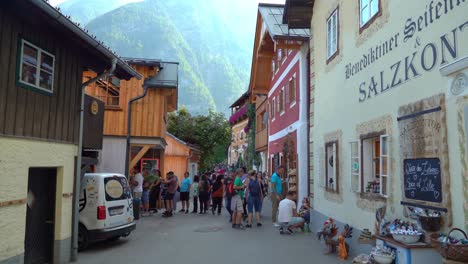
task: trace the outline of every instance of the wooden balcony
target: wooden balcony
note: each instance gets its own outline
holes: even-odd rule
[[[255,148],[256,151],[262,151],[267,149],[268,145],[268,129],[266,128],[262,129],[264,130],[259,131],[256,133]]]

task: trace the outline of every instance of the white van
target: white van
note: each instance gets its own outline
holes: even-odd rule
[[[94,241],[107,239],[116,240],[122,237],[128,236],[136,227],[136,223],[134,222],[133,209],[131,190],[124,175],[112,173],[87,173],[82,180],[79,207],[79,230],[78,239],[79,249],[82,250],[86,248],[90,242]]]

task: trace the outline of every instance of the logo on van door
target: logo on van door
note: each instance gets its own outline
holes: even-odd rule
[[[123,187],[121,183],[119,181],[115,180],[109,180],[106,184],[105,186],[106,194],[110,196],[111,198],[115,199],[119,199],[123,194]]]

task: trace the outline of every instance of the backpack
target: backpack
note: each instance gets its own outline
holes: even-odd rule
[[[250,179],[249,184],[249,191],[250,195],[255,196],[259,196],[261,192],[260,187],[260,182],[259,184],[258,180],[254,180]]]
[[[229,195],[233,196],[237,193],[236,192],[234,189],[234,181],[231,181],[228,186],[228,190],[227,191]]]

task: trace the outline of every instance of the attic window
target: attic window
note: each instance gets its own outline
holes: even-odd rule
[[[21,39],[20,55],[18,64],[19,68],[18,84],[26,87],[35,89],[51,94],[53,93],[55,56],[31,43]]]
[[[120,81],[118,78],[114,77],[109,77],[108,79],[104,80],[100,79],[94,84],[92,85],[96,86],[96,97],[102,101],[103,101],[106,107],[109,108],[119,108],[120,106]]]

